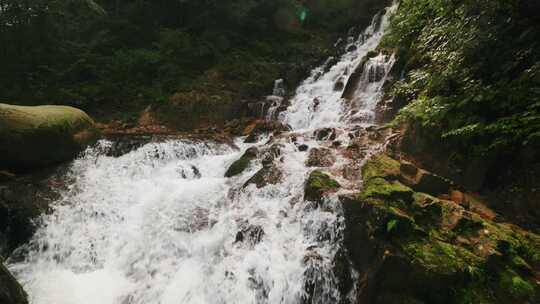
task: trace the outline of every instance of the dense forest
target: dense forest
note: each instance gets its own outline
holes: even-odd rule
[[[241,99],[258,97],[271,92],[273,81],[287,72],[291,88],[307,74],[312,66],[325,58],[337,36],[347,31],[353,25],[366,26],[374,12],[370,7],[378,1],[341,0],[337,1],[255,0],[220,1],[216,0],[31,0],[27,1],[3,0],[0,4],[0,99],[21,104],[33,104],[48,103],[74,105],[93,112],[100,109],[98,118],[107,117],[130,118],[133,111],[140,111],[149,104],[166,102],[175,93],[180,93],[176,99],[192,98],[195,90],[203,102],[216,97],[222,103],[236,102]]]

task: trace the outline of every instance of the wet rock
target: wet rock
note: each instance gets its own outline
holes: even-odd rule
[[[285,147],[281,144],[273,144],[266,152],[265,154],[269,155],[269,157],[273,160],[280,158],[282,155],[282,149]]]
[[[334,91],[342,91],[344,89],[345,85],[345,80],[342,78],[340,78],[335,82],[334,87]]]
[[[281,170],[274,164],[270,162],[270,164],[266,166],[261,169],[242,186],[245,188],[251,184],[255,184],[257,188],[262,188],[270,184],[278,184],[282,180],[283,174]]]
[[[134,151],[143,146],[153,141],[153,136],[141,135],[135,135],[133,136],[121,136],[111,137],[108,139],[112,141],[111,147],[107,149],[106,154],[108,156],[115,157],[119,157],[128,153]]]
[[[353,45],[349,45],[346,50],[346,52],[351,52],[356,51],[358,47],[356,45],[352,44]]]
[[[0,303],[5,304],[28,304],[27,295],[20,284],[16,280],[6,267],[1,263],[2,262],[0,259]]]
[[[316,97],[318,98],[314,98],[311,106],[311,110],[314,112],[318,111],[321,101],[320,98]]]
[[[354,283],[353,276],[351,270],[352,268],[349,261],[348,257],[344,249],[342,247],[336,254],[334,258],[333,265],[333,269],[334,275],[338,281],[338,288],[341,294],[348,294],[352,290],[353,286],[353,281]]]
[[[225,173],[225,177],[229,178],[240,174],[250,165],[253,160],[257,158],[258,153],[258,149],[255,147],[250,147],[252,148],[248,148],[245,152],[241,157],[241,158],[234,162]]]
[[[289,131],[290,129],[289,127],[278,122],[273,121],[257,120],[246,127],[243,133],[243,135],[248,137],[245,140],[246,143],[253,143],[258,141],[261,135],[271,133],[269,132],[274,132],[274,134],[278,134]]]
[[[9,255],[14,249],[27,242],[34,234],[36,227],[34,220],[43,214],[49,211],[49,205],[58,196],[51,186],[52,180],[27,180],[23,178],[6,184],[0,187],[0,255]],[[61,186],[54,184],[55,188]]]
[[[329,175],[318,170],[314,170],[309,176],[306,182],[304,192],[304,199],[307,201],[318,202],[322,202],[324,195],[330,193],[335,192],[341,187],[339,183],[330,177]]]
[[[323,129],[319,129],[314,132],[314,136],[320,141],[325,140],[335,140],[337,136],[336,131],[335,129],[331,128],[321,128]]]
[[[418,174],[418,169],[415,165],[411,163],[406,161],[402,161],[400,165],[400,171],[404,174],[408,176],[416,176],[417,172]]]
[[[332,67],[339,62],[338,58],[334,57],[329,57],[325,63],[324,66],[324,71],[325,73],[329,72]]]
[[[252,246],[257,244],[261,241],[265,234],[264,231],[262,227],[257,225],[247,225],[243,227],[242,227],[240,231],[236,234],[235,241],[235,243],[246,243]]]
[[[328,167],[332,166],[335,162],[336,158],[333,153],[332,150],[325,148],[312,148],[309,153],[309,154],[306,166],[310,167]]]
[[[386,73],[385,66],[380,64],[374,63],[369,65],[368,74],[368,80],[370,83],[379,82],[385,77]]]
[[[73,159],[78,153],[94,142],[98,136],[98,132],[92,119],[84,112],[76,108],[64,106],[41,106],[31,107],[0,104],[0,167],[20,171],[31,170],[52,165]]]
[[[419,192],[422,192],[437,196],[442,194],[449,193],[453,185],[452,182],[447,179],[433,173],[420,169],[415,176],[401,175],[401,182],[406,185]]]

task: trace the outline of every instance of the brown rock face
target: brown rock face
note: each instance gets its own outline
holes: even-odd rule
[[[415,175],[403,174],[400,175],[400,181],[405,185],[412,188],[413,190],[430,194],[436,196],[443,194],[449,193],[452,187],[452,182],[442,177],[427,171],[420,169],[418,169]],[[404,170],[408,170],[410,174],[415,171],[411,166]],[[400,166],[400,170],[404,173],[402,168]]]

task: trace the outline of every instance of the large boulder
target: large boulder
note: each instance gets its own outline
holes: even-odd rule
[[[5,168],[17,170],[24,170],[47,166],[69,160],[91,143],[96,140],[98,133],[93,121],[87,114],[76,108],[64,106],[39,106],[31,107],[0,104],[0,168]]]
[[[28,304],[27,296],[23,289],[13,276],[4,265],[0,263],[0,303],[5,304]]]

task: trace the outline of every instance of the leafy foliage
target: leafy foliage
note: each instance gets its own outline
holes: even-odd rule
[[[456,1],[434,0],[403,0],[398,13],[393,19],[390,30],[384,40],[384,46],[397,49],[407,73],[405,79],[396,83],[391,93],[395,96],[411,102],[400,114],[400,119],[412,123],[432,132],[441,139],[458,145],[465,151],[485,152],[527,146],[537,146],[540,142],[540,19],[533,11],[539,12],[540,5],[539,1],[473,0]]]

